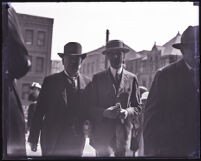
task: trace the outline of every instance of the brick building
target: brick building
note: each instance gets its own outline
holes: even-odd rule
[[[178,33],[177,35],[162,46],[158,46],[157,47],[156,42],[153,46],[151,50],[151,51],[144,50],[139,52],[139,53],[141,56],[140,58],[136,59],[131,59],[127,61],[126,62],[126,68],[130,71],[134,73],[138,76],[139,84],[140,85],[147,87],[148,89],[150,88],[155,75],[157,70],[158,69],[167,65],[175,61],[179,60],[182,56],[180,50],[174,49],[172,46],[172,44],[177,43],[179,43],[181,38],[181,35]]]
[[[23,105],[28,105],[29,103],[28,99],[29,91],[30,84],[34,81],[39,83],[42,84],[44,77],[50,74],[51,70],[51,54],[52,36],[53,24],[53,20],[52,18],[48,18],[30,15],[24,14],[18,14],[19,19],[21,28],[23,35],[26,47],[30,56],[30,61],[31,59],[32,65],[31,70],[22,78],[18,80],[17,79],[17,84],[19,95]]]
[[[109,63],[105,56],[101,53],[105,50],[105,46],[103,46],[95,50],[91,51],[87,53],[87,58],[83,61],[82,66],[80,71],[84,74],[91,78],[92,78],[93,74],[97,73],[106,69],[109,65]],[[125,60],[127,61],[131,59],[135,59],[140,58],[140,54],[138,53],[134,50],[125,44],[125,47],[131,50],[126,54]]]
[[[64,70],[64,67],[61,60],[51,60],[51,74],[58,73]]]

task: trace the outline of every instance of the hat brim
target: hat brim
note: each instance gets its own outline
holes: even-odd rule
[[[84,54],[67,54],[70,56],[78,56],[83,58],[81,59],[85,59],[87,55],[85,54],[87,53],[82,53]],[[58,54],[62,59],[64,55],[67,55],[63,53],[58,53]]]
[[[125,48],[110,48],[112,49],[107,49],[102,52],[103,55],[107,54],[108,52],[115,51],[123,51],[125,53],[129,52],[129,49]]]
[[[177,44],[173,44],[172,47],[177,49],[181,49],[181,45],[183,44],[180,43],[175,43]]]

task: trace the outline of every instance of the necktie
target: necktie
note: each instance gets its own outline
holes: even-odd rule
[[[77,86],[77,77],[70,77],[66,75],[67,77],[67,79],[70,84],[73,88],[76,88]]]
[[[119,87],[120,76],[116,71],[115,78],[115,88],[118,89]]]

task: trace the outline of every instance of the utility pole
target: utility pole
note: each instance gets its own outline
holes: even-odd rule
[[[106,42],[105,46],[106,46],[109,40],[109,30],[107,28],[106,33]],[[108,59],[106,55],[105,56],[105,69],[107,69],[108,65]]]

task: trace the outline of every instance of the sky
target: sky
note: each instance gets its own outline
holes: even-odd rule
[[[198,6],[194,6],[192,2],[42,2],[44,3],[38,2],[23,2],[19,3],[10,3],[15,8],[16,12],[26,14],[51,18],[54,18],[51,55],[51,60],[58,60],[60,59],[57,53],[62,52],[65,44],[71,41],[75,41],[81,43],[83,53],[92,51],[106,44],[106,29],[109,29],[109,40],[117,39],[121,40],[130,47],[136,51],[147,50],[151,50],[155,42],[158,45],[162,45],[174,37],[179,32],[182,34],[185,29],[190,25],[194,26],[199,24],[199,10]]]

